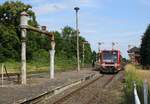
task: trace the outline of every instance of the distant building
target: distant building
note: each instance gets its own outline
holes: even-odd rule
[[[136,47],[134,47],[132,48],[127,51],[130,58],[130,61],[134,64],[139,64],[140,62],[140,49]]]

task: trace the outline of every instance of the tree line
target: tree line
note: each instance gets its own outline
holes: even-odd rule
[[[36,15],[35,14],[32,10],[32,6],[24,3],[20,1],[6,1],[6,2],[0,5],[0,61],[3,62],[8,61],[6,60],[12,59],[18,61],[20,61],[21,55],[21,35],[19,27],[20,15],[20,14],[22,11],[26,11],[29,15],[30,16],[30,20],[28,21],[29,25],[36,27],[40,26],[39,25],[36,19]],[[73,28],[69,26],[67,26],[63,28],[61,32],[55,31],[51,31],[53,32],[55,36],[56,46],[56,57],[58,57],[63,60],[64,59],[76,59],[76,45],[77,47],[76,38],[76,30]],[[32,61],[32,60],[36,61],[41,60],[45,61],[49,59],[49,51],[51,48],[50,42],[47,35],[42,35],[39,33],[28,31],[27,34],[27,61]],[[85,52],[85,61],[86,63],[90,63],[92,58],[92,53],[91,49],[90,44],[86,44],[85,47],[84,54]],[[82,46],[82,42],[86,41],[86,39],[80,35],[79,39],[80,59],[82,59],[83,50]]]
[[[141,60],[141,64],[144,66],[149,66],[150,64],[150,25],[149,25],[146,30],[143,36],[142,37],[140,51]]]

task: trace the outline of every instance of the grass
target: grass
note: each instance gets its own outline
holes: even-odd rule
[[[71,70],[75,69],[77,65],[76,64],[76,60],[67,59],[63,58],[57,58],[56,56],[55,63],[55,71],[58,72],[64,71]],[[48,72],[49,70],[49,62],[47,62],[43,61],[45,62],[40,61],[42,62],[34,61],[29,61],[31,62],[27,62],[27,73],[35,73],[44,72]],[[13,60],[9,60],[5,62],[3,62],[6,66],[8,72],[11,73],[20,73],[21,66],[21,62],[18,62]],[[2,63],[0,63],[0,71],[1,69]],[[1,70],[0,72],[1,74]]]
[[[67,59],[63,58],[56,58],[56,62],[55,60],[56,66],[54,67],[58,70],[56,71],[61,71],[74,70],[72,69],[76,68],[77,64],[76,65],[76,60]]]
[[[36,72],[45,72],[47,70],[48,72],[48,66],[46,65],[42,65],[41,63],[37,64],[39,63],[35,63],[31,62],[33,63],[27,63],[27,73]],[[5,65],[8,72],[9,73],[20,73],[21,69],[21,63],[20,62],[10,61],[12,62],[8,61],[3,63],[5,64]],[[2,63],[0,63],[0,66],[2,66]]]
[[[150,78],[149,80],[150,76],[150,70],[141,70],[143,69],[139,66],[137,66],[130,64],[129,64],[125,67],[126,71],[125,69],[125,76],[126,74],[125,79],[125,84],[124,88],[125,96],[124,95],[125,100],[125,104],[132,104],[134,102],[133,89],[133,81],[135,81],[137,86],[138,93],[141,101],[143,104],[143,81],[146,80],[148,81],[148,84],[150,84]]]
[[[135,79],[140,80],[147,80],[150,86],[150,70],[144,70],[139,66],[137,66],[130,64],[126,66],[126,71],[127,75],[132,73],[132,76],[136,77],[135,78]],[[128,79],[128,76],[127,77]]]

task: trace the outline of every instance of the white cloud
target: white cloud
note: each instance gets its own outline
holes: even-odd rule
[[[53,3],[54,4],[51,3],[47,3],[49,4],[41,5],[40,5],[32,9],[39,15],[42,15],[47,14],[53,12],[57,12],[63,10],[67,8],[66,6],[62,4],[58,4],[57,2],[57,4]]]
[[[91,8],[92,6],[92,8],[99,7],[100,3],[97,3],[97,0],[75,0],[77,1],[71,0],[64,0],[58,1],[42,0],[27,0],[27,1],[25,0],[24,2],[28,3],[32,5],[33,5],[33,10],[39,15],[47,14],[53,12],[57,12],[63,10],[72,8],[76,6],[78,6],[82,8],[83,7]]]
[[[79,0],[78,3],[78,5],[82,7],[93,8],[98,8],[102,6],[102,1],[98,0]]]
[[[81,33],[83,35],[87,35],[90,36],[88,35],[93,35],[97,33],[97,31],[95,30],[82,30]]]
[[[23,2],[28,2],[32,4],[36,4],[37,5],[43,3],[47,3],[49,1],[47,0],[26,0]]]
[[[82,6],[91,7],[92,7],[96,4],[92,1],[94,0],[79,0],[78,3],[78,5]]]
[[[80,3],[89,3],[93,0],[79,0]]]

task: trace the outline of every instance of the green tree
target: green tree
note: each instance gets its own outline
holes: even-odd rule
[[[146,30],[146,31],[143,36],[142,39],[141,47],[140,50],[141,60],[141,64],[145,66],[150,65],[150,25],[149,25]]]
[[[68,58],[73,58],[73,59],[77,57],[76,54],[77,56],[77,38],[75,29],[72,28],[68,26],[67,26],[63,28],[62,31],[62,45],[63,43],[61,50],[61,54],[67,57]],[[85,55],[85,63],[87,63],[91,62],[92,54],[90,44],[86,44],[85,47],[84,51]],[[83,46],[83,42],[87,41],[86,40],[85,38],[80,35],[79,38],[79,44],[80,56],[80,60],[82,60],[83,51],[83,47],[81,46]]]
[[[26,11],[29,15],[30,20],[28,21],[29,25],[36,27],[38,27],[38,22],[37,24],[35,13],[30,9],[33,8],[29,5],[23,3],[19,1],[6,1],[5,3],[0,5],[0,49],[1,47],[0,54],[0,61],[3,61],[9,58],[13,59],[20,60],[21,46],[21,35],[19,27],[20,21],[20,14],[22,11]],[[47,36],[43,36],[40,34],[35,32],[29,31],[27,33],[27,60],[32,60],[33,58],[33,53],[39,50],[39,49],[43,49],[46,51],[48,51],[50,48],[50,44],[49,40]]]
[[[31,10],[32,6],[30,5],[25,4],[20,1],[8,1],[0,5],[0,61],[7,61],[7,59],[11,59],[20,60],[21,46],[21,35],[19,27],[20,21],[20,14],[22,11],[26,11],[29,14],[30,20],[28,21],[29,25],[36,27],[38,27],[38,22],[37,24],[35,13]],[[55,36],[56,46],[56,57],[61,57],[62,61],[63,59],[64,58],[70,60],[76,60],[77,43],[76,38],[77,40],[76,34],[76,30],[71,27],[67,26],[63,28],[61,33],[57,31],[53,32]],[[51,48],[50,43],[48,36],[44,35],[42,35],[39,33],[31,31],[28,31],[27,34],[27,61],[41,61],[48,62],[48,52],[50,49]],[[85,45],[85,62],[87,63],[91,62],[92,54],[90,44],[86,44],[88,45]],[[82,53],[83,49],[82,46],[82,42],[86,41],[87,40],[80,35],[79,40],[80,55],[80,59],[82,59]],[[43,58],[40,57],[44,56],[43,57]]]
[[[97,58],[97,54],[94,50],[92,53],[92,59],[95,63],[98,59]]]
[[[62,43],[63,45],[61,50],[62,54],[63,55],[67,57],[68,58],[72,58],[76,57],[76,53],[75,55],[76,51],[76,37],[75,30],[72,28],[68,26],[67,26],[63,28],[62,33]]]
[[[34,12],[33,12],[30,10],[28,10],[32,7],[29,5],[25,5],[24,3],[17,1],[16,2],[12,1],[6,1],[5,3],[0,5],[0,49],[1,47],[0,54],[0,61],[3,61],[9,58],[16,59],[20,59],[20,47],[21,43],[20,38],[20,32],[19,28],[20,14],[22,11],[26,11],[30,16],[33,19],[28,22],[32,25],[37,25],[37,21],[36,23]]]

